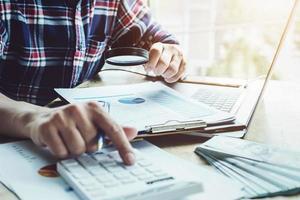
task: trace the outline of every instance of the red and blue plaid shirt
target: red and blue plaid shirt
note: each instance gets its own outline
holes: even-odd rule
[[[53,88],[62,87],[68,88],[73,87],[93,77],[104,66],[104,53],[109,47],[136,46],[148,49],[154,42],[176,43],[175,39],[152,20],[149,10],[144,4],[142,0],[26,0],[0,0],[0,92],[13,99],[24,101],[40,105],[44,105],[56,97]]]

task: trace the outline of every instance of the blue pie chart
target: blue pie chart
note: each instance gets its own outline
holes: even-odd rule
[[[118,100],[120,103],[125,104],[140,104],[145,102],[146,100],[142,98],[130,97],[126,97],[128,98],[123,98]]]

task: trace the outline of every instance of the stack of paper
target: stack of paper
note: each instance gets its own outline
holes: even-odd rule
[[[212,139],[196,148],[195,152],[203,157],[212,165],[225,175],[236,181],[243,186],[244,197],[249,198],[267,197],[281,195],[288,195],[295,194],[300,192],[300,153],[292,152],[244,140],[220,136],[212,138]]]

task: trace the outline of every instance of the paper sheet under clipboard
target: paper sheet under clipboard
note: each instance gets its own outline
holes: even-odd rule
[[[109,105],[108,111],[112,118],[122,125],[131,126],[137,128],[140,134],[150,133],[155,128],[161,127],[162,132],[169,132],[183,130],[187,127],[193,130],[197,129],[197,120],[199,123],[199,128],[206,126],[208,124],[213,124],[234,121],[234,116],[230,114],[217,110],[202,103],[197,102],[160,83],[147,82],[147,83],[124,85],[87,88],[63,89],[55,89],[59,96],[68,102],[73,103],[91,101],[104,102]],[[168,127],[169,129],[164,131],[163,127]],[[193,126],[195,127],[188,127],[188,125]],[[173,131],[172,127],[175,127]]]

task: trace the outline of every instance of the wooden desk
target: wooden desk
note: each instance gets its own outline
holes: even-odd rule
[[[279,82],[272,82],[267,89],[263,100],[259,105],[254,117],[248,133],[246,139],[282,147],[295,151],[300,150],[300,135],[298,130],[300,119],[300,84],[296,84],[277,81]],[[195,154],[193,152],[198,143],[202,143],[208,139],[189,136],[167,136],[165,137],[147,139],[152,143],[177,156],[203,166],[212,170],[214,170]],[[91,82],[85,83],[80,86],[84,87],[106,85],[112,85],[144,82],[145,78],[123,72],[103,72],[100,77]],[[5,189],[0,187],[0,199],[14,199]],[[274,199],[299,199],[300,195],[290,197],[283,197],[271,198]]]

